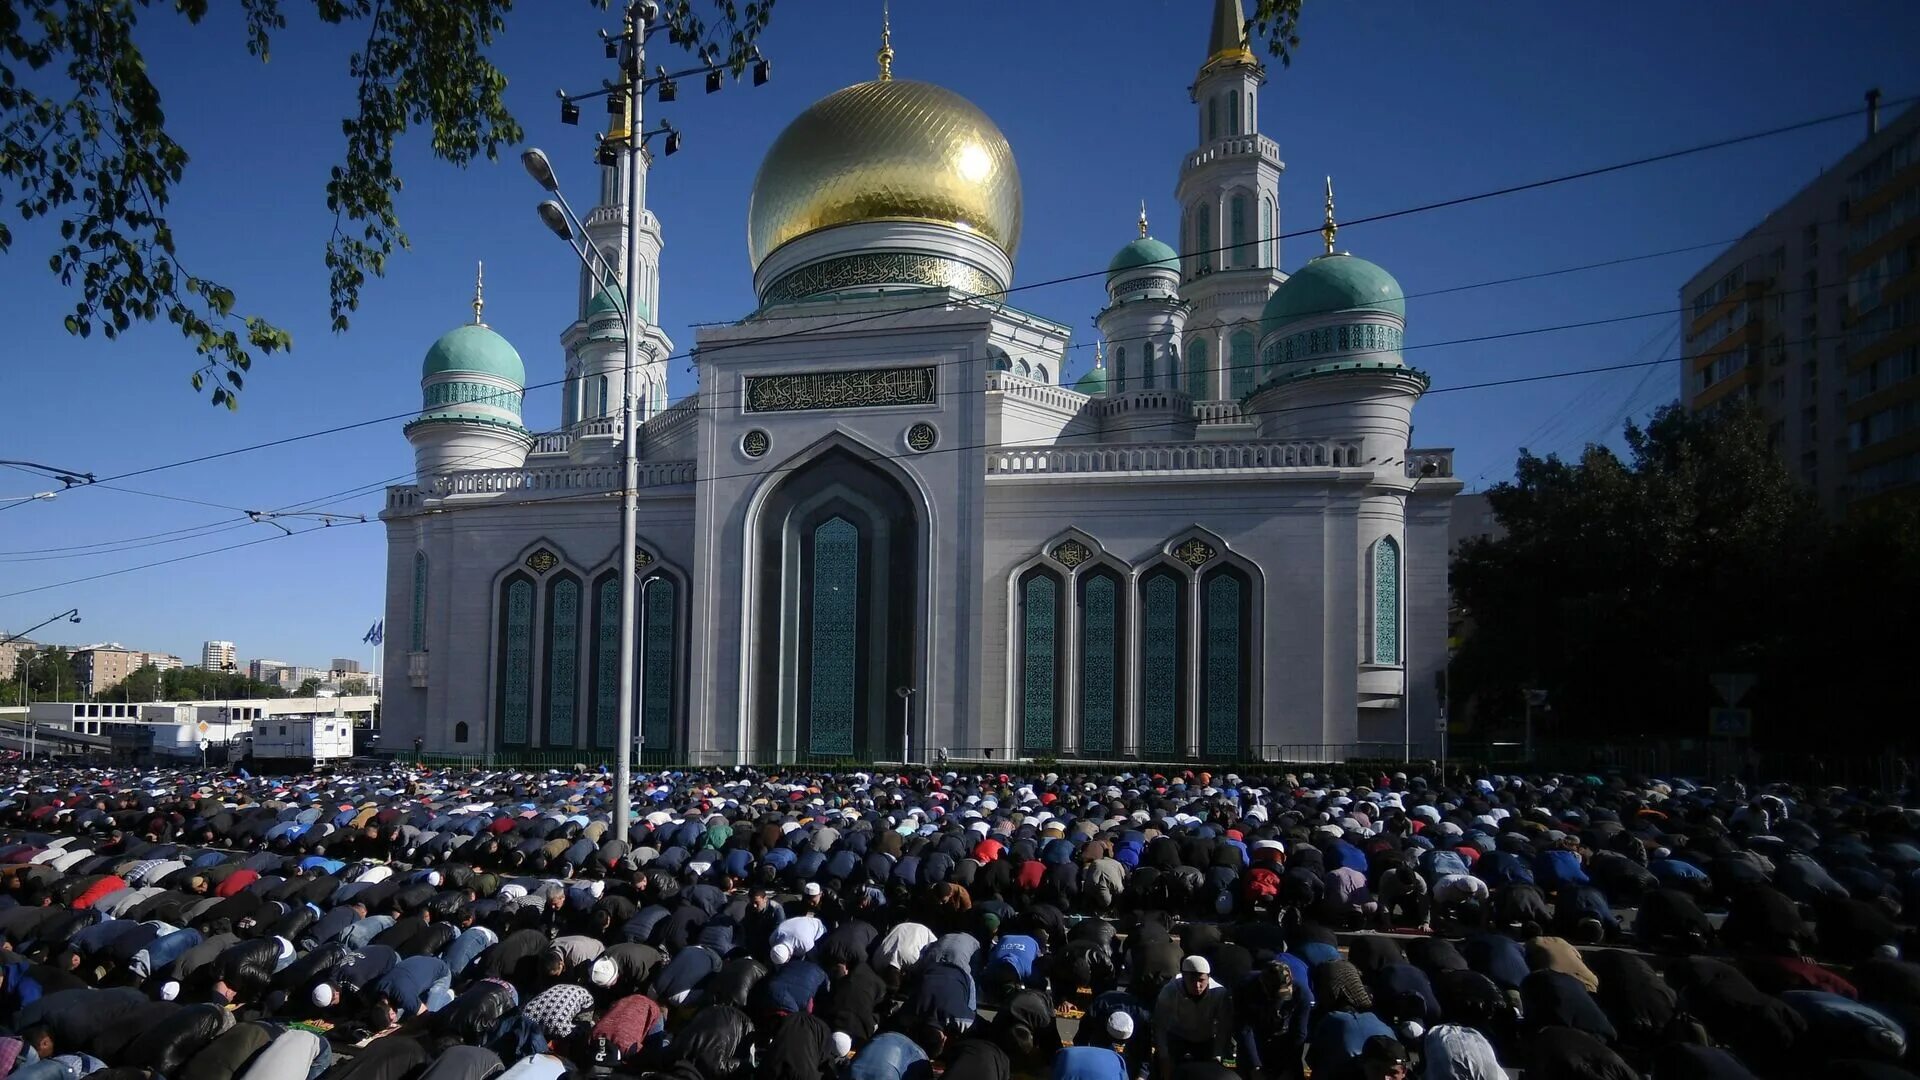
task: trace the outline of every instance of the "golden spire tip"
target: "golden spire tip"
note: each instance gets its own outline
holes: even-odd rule
[[[472,302],[474,325],[486,325],[482,322],[484,303],[483,289],[484,279],[484,261],[477,262],[475,289]]]
[[[1148,228],[1148,220],[1145,201],[1142,199],[1140,205],[1140,211],[1138,222],[1140,237],[1144,239],[1149,235]]]
[[[890,5],[888,0],[883,0],[883,44],[877,55],[879,67],[879,81],[892,81],[892,66],[894,54],[890,38]]]
[[[1330,255],[1335,253],[1335,240],[1337,229],[1332,181],[1329,175],[1326,180],[1325,220],[1321,231],[1326,247],[1326,254]]]
[[[1104,344],[1103,340],[1096,339],[1096,348],[1095,369],[1104,369]]]

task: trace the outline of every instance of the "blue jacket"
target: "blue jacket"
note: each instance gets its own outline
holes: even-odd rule
[[[1023,982],[1031,977],[1036,962],[1041,952],[1041,947],[1036,939],[1026,935],[1008,934],[997,939],[988,955],[988,965],[1002,960],[1011,965]]]
[[[930,1072],[926,1053],[913,1040],[898,1032],[887,1032],[879,1035],[863,1047],[847,1071],[848,1080],[910,1080],[910,1073]]]
[[[1066,1046],[1054,1055],[1052,1070],[1053,1080],[1129,1080],[1129,1071],[1126,1063],[1118,1053],[1102,1046]]]

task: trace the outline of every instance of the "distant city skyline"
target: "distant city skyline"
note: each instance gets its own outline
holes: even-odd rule
[[[294,333],[295,351],[256,363],[238,413],[212,409],[185,385],[193,361],[172,327],[137,327],[116,342],[68,337],[57,318],[74,296],[45,270],[55,225],[18,227],[0,276],[16,311],[10,350],[39,360],[9,368],[14,400],[50,403],[9,417],[9,455],[107,475],[406,412],[418,403],[419,358],[441,332],[468,319],[475,261],[487,261],[487,321],[514,343],[539,383],[558,379],[560,320],[577,286],[573,258],[532,216],[538,194],[510,153],[460,172],[430,160],[420,131],[402,143],[402,219],[413,243],[367,291],[348,335],[327,328],[324,181],[338,152],[350,37],[297,15],[265,66],[237,46],[238,16],[217,11],[198,29],[160,8],[142,14],[142,49],[192,163],[169,211],[188,263]],[[1476,6],[1308,5],[1293,66],[1270,62],[1261,120],[1289,167],[1279,186],[1281,231],[1317,228],[1324,176],[1334,175],[1343,218],[1362,218],[1855,109],[1869,85],[1885,88],[1889,120],[1917,90],[1909,43],[1920,36],[1920,7],[1883,0],[1829,10],[1793,4],[1594,9],[1503,3]],[[1686,159],[1460,207],[1340,229],[1340,247],[1390,267],[1409,293],[1409,357],[1435,376],[1416,441],[1455,448],[1456,471],[1474,488],[1508,477],[1519,448],[1570,452],[1674,397],[1678,364],[1452,394],[1473,383],[1679,356],[1675,286],[1859,141],[1861,123],[1850,119]],[[381,614],[386,544],[381,526],[348,524],[290,539],[240,510],[309,504],[373,519],[383,506],[382,486],[412,473],[399,419],[0,510],[0,629],[17,631],[76,606],[86,625],[49,627],[34,637],[72,646],[109,640],[192,658],[210,636],[239,642],[239,659],[374,657],[361,638]],[[1131,238],[1142,198],[1161,236],[1178,232],[1168,169],[1193,143],[1190,75],[1196,5],[1163,0],[1122,19],[1089,2],[1022,8],[1019,34],[973,8],[895,5],[896,73],[945,85],[973,100],[1005,131],[1020,164],[1027,225],[1014,276],[1016,306],[1072,322],[1074,379],[1090,364],[1102,284],[1089,261]],[[872,76],[878,4],[777,8],[763,43],[776,75],[769,86],[687,94],[658,112],[686,133],[683,151],[656,164],[647,197],[665,235],[659,319],[684,348],[696,323],[737,320],[754,306],[744,241],[748,186],[774,135],[813,100]],[[613,17],[580,3],[516,9],[496,53],[528,143],[546,148],[576,204],[593,201],[592,124],[560,126],[551,91],[601,72],[596,30]],[[526,418],[537,429],[558,424],[559,391],[530,390]],[[1764,79],[1753,78],[1753,55],[1791,39],[1796,62]],[[42,587],[245,542],[253,546],[38,591]],[[47,484],[0,468],[0,498],[29,495]],[[1296,270],[1318,247],[1308,236],[1284,241],[1281,264]],[[670,368],[673,399],[693,389],[685,362]],[[1616,266],[1537,277],[1611,259]]]

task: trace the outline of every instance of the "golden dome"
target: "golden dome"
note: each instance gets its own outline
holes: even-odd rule
[[[962,97],[941,87],[915,81],[883,80],[849,86],[815,103],[789,125],[770,148],[755,180],[749,208],[749,254],[755,267],[785,242],[821,229],[857,222],[886,221],[931,222],[970,231],[992,242],[1011,258],[1018,244],[1021,225],[1021,187],[1009,142],[989,117]]]

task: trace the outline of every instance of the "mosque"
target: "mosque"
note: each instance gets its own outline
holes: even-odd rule
[[[658,325],[662,223],[640,208],[638,280],[582,271],[576,315],[560,334],[566,392],[556,428],[522,415],[527,369],[515,348],[475,317],[436,340],[423,362],[421,413],[406,426],[418,478],[387,491],[386,743],[493,761],[601,761],[615,744],[621,618],[635,620],[635,728],[646,764],[1060,759],[1247,762],[1426,752],[1435,735],[1446,654],[1451,451],[1410,449],[1413,410],[1429,379],[1403,362],[1404,292],[1381,266],[1336,249],[1331,181],[1322,254],[1283,270],[1279,146],[1259,128],[1263,66],[1249,46],[1239,0],[1218,0],[1193,85],[1196,145],[1177,165],[1175,242],[1150,236],[1146,212],[1108,264],[1094,340],[1075,343],[1070,325],[1008,304],[1025,198],[1010,145],[990,118],[951,89],[894,77],[891,42],[881,48],[878,78],[835,92],[804,110],[769,148],[753,186],[746,232],[758,306],[735,322],[696,333],[698,394],[667,404],[668,338]],[[620,551],[621,401],[632,393],[640,427],[637,547]],[[622,166],[603,169],[601,203],[583,223],[609,268],[626,265]],[[635,386],[624,385],[623,309],[629,295],[643,325]],[[620,558],[641,574],[633,613],[621,611]]]

